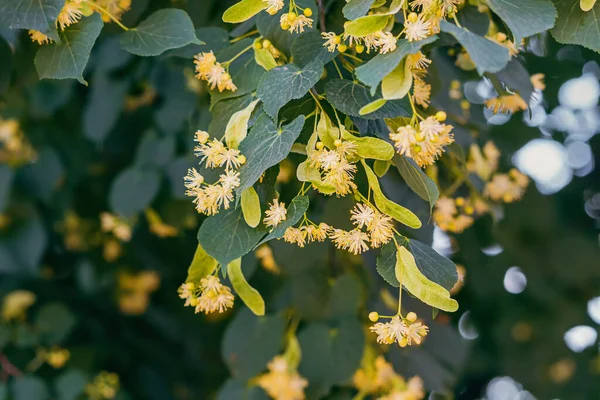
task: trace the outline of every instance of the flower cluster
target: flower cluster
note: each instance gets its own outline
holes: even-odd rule
[[[233,190],[240,186],[239,173],[235,170],[246,162],[245,156],[241,155],[238,149],[228,148],[222,141],[215,139],[209,142],[209,136],[207,132],[203,131],[196,131],[194,140],[198,143],[195,148],[195,155],[200,157],[206,168],[218,168],[223,167],[225,170],[216,183],[210,184],[206,183],[203,176],[194,168],[189,169],[187,176],[184,177],[184,184],[187,189],[186,195],[194,197],[194,203],[198,212],[206,215],[214,215],[218,213],[220,208],[229,209],[233,199]]]
[[[487,205],[480,200],[476,201],[459,197],[455,199],[447,197],[442,197],[436,202],[432,217],[433,220],[440,229],[451,232],[460,233],[471,226],[474,222],[474,215],[476,208],[472,203],[477,203],[477,212],[484,213],[487,209]]]
[[[255,256],[260,262],[263,267],[264,268],[269,271],[276,274],[280,272],[279,266],[277,264],[271,249],[268,244],[263,244],[255,250]]]
[[[270,15],[274,15],[278,13],[283,7],[284,5],[284,1],[282,0],[263,0],[263,2],[267,4],[266,12],[270,14]]]
[[[34,150],[26,139],[24,134],[21,129],[18,120],[10,119],[3,120],[0,116],[0,163],[3,163],[11,165],[19,165],[36,160],[36,154]]]
[[[238,89],[235,84],[234,84],[230,75],[222,64],[217,61],[215,56],[212,51],[205,53],[200,53],[194,56],[194,62],[195,66],[196,78],[206,81],[210,86],[211,90],[217,89],[221,92],[228,90],[234,92]]]
[[[185,306],[189,306],[194,307],[196,313],[202,312],[206,314],[217,312],[222,313],[233,306],[234,298],[230,288],[222,284],[217,276],[211,275],[201,279],[198,285],[192,282],[182,284],[178,289],[179,297],[185,300]]]
[[[88,399],[93,400],[106,400],[115,398],[120,386],[118,374],[103,371],[95,377],[93,381],[86,386],[85,393]]]
[[[372,395],[376,394],[381,395],[377,400],[393,400],[397,399],[414,400],[420,400],[424,398],[425,394],[423,382],[421,378],[417,376],[412,377],[407,381],[394,370],[392,364],[388,363],[382,355],[375,357],[373,349],[367,348],[365,356],[362,363],[361,368],[356,371],[353,377],[353,384],[359,391],[362,395]]]
[[[149,297],[151,293],[157,290],[160,285],[160,276],[154,271],[143,271],[136,274],[125,272],[120,272],[118,276],[119,298],[119,306],[122,312],[126,314],[137,315],[143,314],[147,310],[149,303]]]
[[[528,177],[516,169],[511,169],[508,174],[499,173],[494,175],[490,181],[485,185],[484,195],[495,201],[501,201],[506,203],[510,203],[520,199],[523,195],[529,183]]]
[[[16,290],[7,294],[4,298],[2,304],[2,319],[7,322],[13,320],[25,319],[26,310],[36,302],[36,295],[30,291],[24,290]]]
[[[70,352],[68,349],[64,349],[57,346],[53,346],[50,350],[46,351],[47,350],[42,350],[40,354],[45,361],[52,367],[56,369],[60,369],[67,363],[70,358]]]
[[[131,0],[93,0],[93,4],[97,5],[103,20],[106,23],[111,22],[114,20],[120,21],[124,13],[128,11],[131,7]]]
[[[362,37],[357,37],[344,32],[341,36],[336,34],[335,32],[322,32],[321,35],[326,42],[322,46],[327,47],[328,51],[333,52],[337,49],[339,51],[343,53],[347,50],[348,46],[345,42],[346,41],[354,48],[357,53],[362,53],[366,50],[367,54],[373,50],[377,51],[381,54],[385,54],[395,50],[397,46],[397,40],[399,39],[390,32],[379,31]]]
[[[315,242],[323,242],[327,237],[331,230],[330,226],[324,223],[318,225],[308,222],[307,224],[298,228],[292,227],[287,228],[283,237],[284,241],[295,244],[302,248],[308,243]]]
[[[308,381],[301,376],[295,369],[291,367],[286,359],[282,356],[275,356],[268,364],[268,372],[259,376],[256,380],[257,385],[264,389],[270,397],[276,400],[300,400],[305,399],[304,389],[308,386]]]
[[[387,243],[394,237],[394,226],[391,218],[381,213],[371,206],[363,203],[357,203],[351,213],[351,220],[356,228],[350,231],[335,229],[330,235],[336,247],[347,250],[354,254],[359,254],[369,249],[369,246],[365,243],[369,241],[372,248],[378,248]],[[366,232],[361,231],[362,227],[366,229]]]
[[[101,224],[101,229],[103,232],[112,233],[113,236],[118,239],[122,242],[130,242],[132,235],[132,227],[127,221],[107,212],[103,212],[100,216]]]
[[[309,165],[317,169],[322,173],[322,182],[334,188],[336,195],[340,196],[344,196],[350,193],[357,188],[354,182],[354,174],[357,169],[355,164],[349,161],[349,157],[355,156],[357,147],[354,142],[337,139],[335,142],[336,149],[327,149],[321,141],[316,144],[316,150],[309,154]]]
[[[429,328],[425,325],[417,320],[417,315],[413,312],[409,312],[405,319],[400,315],[393,316],[388,323],[377,323],[370,327],[370,330],[378,335],[377,340],[378,343],[387,344],[397,343],[401,348],[415,344],[420,345],[423,339],[427,334]],[[373,318],[375,321],[380,317],[377,315]]]
[[[308,8],[303,9],[303,13],[299,14],[298,12],[300,8],[292,0],[290,3],[290,12],[283,14],[280,18],[280,25],[281,29],[286,30],[292,33],[302,33],[306,27],[312,28],[313,20],[311,17],[312,15],[312,10]]]
[[[269,227],[275,227],[279,225],[282,221],[286,220],[287,212],[285,207],[285,203],[279,203],[278,199],[274,199],[269,209],[265,211],[266,216],[263,220],[264,224]]]
[[[414,160],[418,165],[422,167],[433,164],[437,158],[441,156],[446,146],[454,142],[454,138],[451,132],[453,128],[451,125],[447,125],[441,122],[445,120],[446,116],[444,112],[438,112],[435,117],[431,116],[420,121],[418,125],[410,125],[399,127],[395,132],[391,132],[389,135],[399,153]]]
[[[413,76],[413,85],[412,87],[414,102],[425,109],[429,107],[431,92],[431,85],[427,84],[424,77],[427,75],[427,69],[431,62],[420,50],[419,52],[407,56],[406,62]]]

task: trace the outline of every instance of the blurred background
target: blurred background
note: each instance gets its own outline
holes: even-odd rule
[[[75,81],[39,81],[32,60],[37,46],[17,31],[0,31],[0,161],[0,297],[3,303],[0,331],[0,399],[77,399],[91,382],[100,388],[115,388],[116,399],[147,399],[264,398],[264,393],[240,393],[235,386],[249,377],[231,367],[232,343],[257,352],[271,340],[268,332],[256,333],[243,306],[218,316],[196,315],[176,296],[197,245],[196,234],[200,219],[184,192],[182,176],[194,164],[192,132],[208,128],[210,99],[200,82],[194,79],[191,59],[174,52],[145,60],[120,51],[115,25],[107,25],[96,45],[86,71],[87,88]],[[512,399],[600,399],[600,363],[598,333],[600,325],[600,150],[600,56],[580,47],[558,45],[549,35],[532,40],[531,51],[521,56],[529,72],[545,74],[545,86],[529,113],[492,115],[481,104],[494,93],[490,83],[457,68],[442,49],[431,57],[440,72],[434,105],[456,115],[468,114],[479,141],[493,140],[502,153],[501,165],[506,169],[515,166],[533,180],[522,201],[506,206],[495,218],[482,218],[463,234],[450,236],[430,224],[415,236],[463,267],[464,283],[456,292],[460,311],[431,318],[431,311],[418,302],[406,301],[433,326],[424,346],[403,350],[388,348],[386,356],[404,376],[421,375],[434,398],[507,400]],[[293,306],[307,322],[327,320],[329,313],[353,313],[366,323],[366,312],[386,307],[379,294],[386,284],[376,273],[373,254],[362,258],[332,257],[330,248],[315,245],[306,253],[277,241],[269,254],[246,255],[243,270],[266,300],[272,315]],[[224,27],[219,17],[232,1],[209,0],[169,2],[136,0],[122,21],[130,27],[151,9],[175,5],[187,9],[202,39],[203,28]],[[398,175],[384,185],[394,199],[427,213],[427,205],[407,189]],[[129,204],[138,216],[127,221],[115,220],[111,211],[118,204]],[[322,398],[351,400],[353,391],[339,383]],[[342,200],[334,200],[319,209],[327,217],[349,210]],[[447,89],[454,78],[461,81],[460,94],[453,97]],[[135,175],[134,186],[122,176]],[[246,354],[249,359],[261,359],[260,355]]]

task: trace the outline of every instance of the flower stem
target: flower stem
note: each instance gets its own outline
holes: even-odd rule
[[[123,24],[114,16],[107,10],[101,6],[95,3],[91,2],[87,2],[87,5],[88,4],[95,8],[107,16],[114,22],[124,30],[129,31],[130,29]]]

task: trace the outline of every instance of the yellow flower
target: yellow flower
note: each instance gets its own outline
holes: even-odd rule
[[[291,32],[300,33],[304,32],[304,27],[312,28],[313,20],[309,18],[304,15],[298,15],[290,21],[289,14],[284,14],[281,16],[280,23],[284,27],[286,22],[289,26],[288,31]]]
[[[414,10],[419,7],[424,11],[428,9],[432,6],[433,6],[436,0],[412,0],[411,3],[411,8]]]
[[[283,237],[284,241],[289,243],[296,244],[303,249],[306,243],[306,232],[294,227],[290,227],[286,229]]]
[[[204,177],[194,168],[190,168],[192,169],[188,169],[188,173],[187,174],[184,178],[184,186],[188,189],[190,190],[202,188],[201,187],[204,181]]]
[[[406,38],[410,41],[416,41],[421,40],[429,36],[431,29],[431,25],[430,21],[425,20],[422,14],[413,22],[409,21],[411,20],[406,20],[404,26],[404,31]]]
[[[47,363],[51,366],[56,369],[62,368],[67,362],[70,358],[70,352],[69,350],[54,346],[50,351],[44,353],[44,357]]]
[[[341,43],[341,38],[334,32],[322,32],[321,34],[322,38],[326,40],[323,46],[326,47],[329,52],[334,52],[337,46],[337,45]]]
[[[201,279],[198,287],[192,284],[188,283],[181,286],[179,292],[180,297],[186,299],[185,305],[195,306],[195,313],[202,312],[206,314],[217,312],[222,313],[233,306],[234,302],[234,298],[230,288],[222,284],[217,276],[212,275]]]
[[[275,227],[281,223],[282,221],[286,220],[287,211],[285,207],[285,203],[279,203],[278,199],[274,199],[272,204],[270,206],[269,210],[265,211],[266,216],[263,220],[263,222],[266,226]]]
[[[496,98],[492,98],[485,101],[485,106],[490,109],[492,109],[493,114],[502,113],[513,113],[517,112],[521,110],[525,111],[528,107],[527,103],[525,102],[519,94],[510,94],[506,95],[503,95]]]
[[[376,212],[371,222],[367,226],[369,233],[370,237],[370,241],[373,248],[378,248],[387,243],[394,237],[393,227],[394,229],[393,223],[391,218],[378,212]]]
[[[103,232],[109,232],[113,234],[113,236],[123,242],[130,242],[132,235],[132,228],[127,222],[112,214],[106,212],[102,212],[100,216],[101,222],[101,228]]]
[[[463,210],[467,209],[470,205],[462,199],[453,199],[446,197],[442,197],[436,202],[432,217],[435,223],[440,229],[457,233],[460,233],[471,226],[474,222],[474,217],[459,212],[457,205],[460,203]]]
[[[508,203],[518,200],[522,197],[529,182],[528,177],[515,169],[513,169],[507,174],[495,174],[490,182],[485,185],[484,195],[495,201],[501,201]]]
[[[266,12],[270,14],[270,15],[274,15],[278,12],[283,8],[284,4],[283,0],[263,0],[263,2],[268,4],[267,5]]]
[[[382,55],[395,50],[397,46],[397,39],[392,33],[388,32],[380,32],[375,35],[374,44],[377,47],[379,47],[379,51]]]
[[[128,11],[131,7],[131,0],[93,0],[93,2],[106,10],[111,15],[118,20],[121,20],[123,14]],[[112,22],[112,19],[105,12],[101,12],[102,19],[106,23]]]
[[[276,356],[268,363],[268,372],[258,377],[256,381],[258,385],[265,390],[270,397],[276,400],[301,400],[305,399],[304,389],[308,386],[307,380],[303,378],[294,370],[290,367],[284,357],[280,356]]]
[[[37,42],[40,45],[51,43],[52,41],[48,36],[41,32],[36,30],[29,30],[28,32],[30,37],[33,42]]]
[[[362,228],[364,226],[368,226],[372,222],[375,215],[375,211],[371,207],[367,205],[362,203],[357,203],[351,212],[351,220],[358,228]]]
[[[57,18],[56,22],[62,31],[67,27],[79,21],[83,15],[80,3],[72,0],[67,0],[63,6]]]
[[[103,371],[95,377],[93,381],[86,386],[85,392],[89,400],[103,400],[114,399],[120,387],[118,374]]]
[[[544,83],[545,75],[542,73],[539,73],[532,75],[530,79],[532,84],[534,88],[541,91],[545,90],[546,86],[545,81]]]
[[[307,242],[311,242],[315,241],[322,242],[327,238],[328,233],[331,228],[326,223],[320,223],[318,226],[312,225],[305,226],[301,228],[305,235]]]
[[[395,342],[400,343],[405,336],[408,328],[405,322],[398,316],[394,316],[389,322],[385,323],[377,323],[370,327],[370,330],[378,335],[377,340],[378,343],[387,344],[391,344]]]
[[[408,67],[412,70],[423,70],[427,68],[431,64],[431,60],[426,57],[421,51],[414,54],[408,55],[406,60]]]
[[[347,231],[339,229],[335,229],[330,233],[330,237],[338,249],[346,250],[355,255],[361,254],[369,249],[367,243],[370,237],[359,229],[354,229],[350,231]]]
[[[467,166],[467,170],[471,172],[475,172],[479,177],[485,181],[487,181],[490,177],[497,169],[500,156],[500,152],[492,141],[488,141],[481,150],[477,144],[471,144]]]
[[[423,80],[419,78],[415,78],[413,84],[413,93],[415,102],[422,107],[426,109],[429,107],[431,92],[431,85],[428,84]]]
[[[36,300],[36,295],[30,291],[24,290],[16,290],[9,293],[4,297],[2,307],[2,317],[5,321],[9,321],[17,319],[23,319],[28,308],[34,304]]]
[[[260,260],[262,266],[267,270],[274,273],[279,273],[280,271],[279,267],[276,262],[271,249],[267,244],[262,244],[255,252],[255,257]]]

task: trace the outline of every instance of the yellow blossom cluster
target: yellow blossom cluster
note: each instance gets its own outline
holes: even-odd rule
[[[393,316],[389,322],[383,323],[379,322],[370,327],[371,331],[377,334],[377,342],[383,344],[388,344],[397,343],[401,347],[405,347],[408,345],[420,345],[424,337],[427,335],[429,328],[421,322],[417,320],[417,315],[413,312],[409,312],[405,318],[400,315]],[[372,319],[378,320],[378,314],[377,317]]]
[[[271,249],[268,244],[263,244],[255,250],[255,256],[260,262],[263,267],[267,270],[276,274],[280,272],[280,268],[277,264]]]
[[[494,175],[490,181],[485,185],[484,195],[495,201],[501,201],[506,203],[510,203],[520,199],[523,195],[529,183],[528,177],[516,169],[511,169],[508,174],[499,173]]]
[[[2,119],[0,116],[0,163],[11,165],[18,165],[29,162],[34,161],[36,157],[36,153],[26,139],[24,134],[21,129],[18,121],[14,119]]]
[[[106,23],[111,22],[113,19],[119,21],[122,17],[124,13],[128,11],[131,7],[131,0],[92,0],[93,4],[97,5],[103,20]]]
[[[101,229],[103,232],[110,233],[116,238],[122,242],[130,242],[132,235],[132,226],[128,222],[121,218],[113,214],[107,212],[103,212],[100,216],[101,224]]]
[[[172,237],[179,235],[178,229],[172,226],[165,223],[160,216],[155,210],[149,208],[145,210],[146,217],[148,222],[150,232],[157,236],[161,238]]]
[[[57,346],[53,346],[49,351],[43,350],[42,355],[45,361],[52,367],[56,369],[60,369],[67,363],[70,358],[70,352],[68,349],[64,349]]]
[[[96,376],[92,382],[86,385],[85,392],[86,395],[89,400],[103,400],[114,399],[116,396],[120,386],[118,374],[103,371]]]
[[[410,158],[422,167],[433,164],[437,158],[441,156],[446,146],[454,142],[452,132],[453,126],[439,122],[445,120],[446,116],[444,112],[438,112],[435,116],[431,116],[421,120],[418,124],[399,127],[396,131],[389,134],[390,139],[393,141],[398,153]]]
[[[470,199],[466,200],[461,197],[455,199],[447,197],[441,197],[436,203],[432,216],[433,220],[440,229],[451,232],[460,233],[470,227],[475,221],[474,217],[475,209]],[[482,209],[487,211],[487,208]],[[482,204],[486,207],[485,203]]]
[[[409,14],[404,24],[404,34],[409,41],[416,41],[421,40],[429,36],[439,33],[441,20],[449,16],[454,16],[457,11],[457,7],[465,2],[462,0],[411,0],[410,5],[413,12]]]
[[[233,148],[229,148],[221,141],[217,139],[210,141],[208,133],[204,131],[196,131],[194,140],[198,143],[194,150],[196,156],[201,157],[201,164],[204,163],[205,168],[217,168],[224,167],[224,173],[220,175],[219,179],[216,183],[210,184],[206,183],[203,176],[194,168],[189,169],[187,176],[184,177],[184,184],[187,189],[186,195],[194,197],[194,203],[198,212],[206,215],[214,215],[218,213],[220,208],[227,209],[231,206],[234,197],[233,190],[240,186],[239,173],[235,170],[240,167],[246,160],[244,155],[240,154],[239,150]]]
[[[355,156],[357,147],[352,141],[345,141],[338,139],[335,142],[336,149],[327,149],[322,142],[317,142],[316,146],[316,150],[310,153],[308,159],[310,166],[319,170],[322,175],[322,183],[332,186],[335,190],[336,195],[340,196],[344,196],[350,193],[357,188],[354,182],[354,174],[357,169],[355,164],[349,161],[349,158]]]
[[[304,225],[298,228],[294,227],[287,228],[283,237],[284,241],[295,244],[302,248],[308,243],[315,242],[323,242],[327,237],[331,230],[330,226],[324,223],[314,224],[309,221],[307,225]]]
[[[281,223],[282,221],[286,220],[287,214],[287,210],[285,207],[285,203],[281,203],[275,198],[271,204],[269,209],[265,211],[266,217],[262,220],[266,227],[275,227]]]
[[[264,389],[271,398],[275,400],[301,400],[305,399],[304,389],[308,386],[308,381],[298,374],[296,370],[290,366],[285,357],[281,356],[275,356],[268,364],[268,372],[256,378],[257,385]]]
[[[427,69],[431,62],[421,51],[414,54],[408,55],[406,59],[407,65],[410,69],[413,76],[413,85],[412,87],[414,102],[425,109],[429,108],[431,93],[431,85],[427,84],[424,79],[427,73]]]
[[[216,57],[211,50],[209,53],[200,53],[194,56],[194,61],[196,74],[196,78],[206,81],[210,86],[211,90],[217,89],[221,92],[228,90],[233,92],[237,90],[236,84],[235,86],[230,75],[222,63],[217,62]]]
[[[361,368],[356,371],[353,377],[353,384],[361,395],[379,395],[378,400],[393,400],[397,399],[410,400],[420,400],[425,397],[425,393],[422,379],[416,375],[407,381],[394,370],[392,364],[388,363],[382,355],[375,357],[372,349],[367,348],[362,363]]]
[[[295,4],[294,0],[290,0],[290,5],[289,12],[283,14],[280,18],[280,25],[281,29],[288,31],[291,33],[303,33],[305,28],[312,28],[314,20],[311,17],[313,13],[309,7],[303,9]],[[275,3],[279,6],[279,1],[275,0],[266,0]],[[280,10],[283,6],[281,4]]]
[[[36,299],[36,295],[30,291],[24,290],[16,290],[7,294],[4,298],[2,304],[2,319],[7,322],[14,320],[21,320],[25,318],[27,309],[35,303]]]
[[[341,52],[345,52],[349,45],[355,49],[357,53],[362,53],[366,50],[367,54],[372,50],[377,51],[381,54],[385,54],[395,50],[397,47],[397,40],[399,39],[390,32],[379,31],[362,37],[357,37],[344,32],[341,36],[336,34],[335,32],[321,32],[322,37],[326,42],[322,45],[325,47],[331,52],[335,51],[336,49]],[[348,41],[348,45],[344,42]]]
[[[199,284],[188,282],[181,285],[178,290],[179,297],[185,300],[185,306],[189,306],[194,307],[196,313],[202,312],[206,314],[217,312],[222,313],[233,306],[234,298],[230,288],[222,284],[217,276],[211,275],[200,280]]]
[[[150,294],[158,289],[160,285],[160,278],[157,272],[153,271],[143,271],[136,274],[121,271],[118,275],[119,299],[119,307],[124,314],[137,315],[143,314],[147,310],[149,303],[149,298]]]

